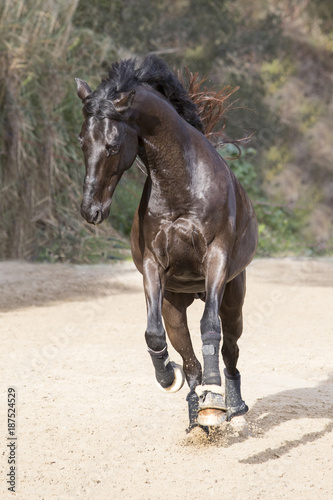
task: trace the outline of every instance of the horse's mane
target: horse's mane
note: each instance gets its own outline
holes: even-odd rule
[[[84,108],[85,112],[100,118],[107,118],[121,119],[121,117],[116,111],[112,103],[117,94],[135,89],[140,84],[147,85],[164,95],[182,117],[195,128],[204,133],[204,126],[200,117],[196,104],[190,99],[189,95],[175,75],[163,60],[154,55],[148,55],[144,60],[140,66],[136,68],[137,59],[122,60],[113,64],[109,71],[109,78],[102,81],[99,87],[87,97],[84,103]]]
[[[116,98],[119,93],[130,91],[141,85],[149,86],[164,95],[173,106],[181,117],[205,135],[214,143],[229,142],[224,133],[225,123],[223,116],[232,104],[226,107],[225,102],[238,88],[227,86],[218,92],[202,88],[205,79],[200,79],[197,73],[193,74],[186,70],[185,76],[180,72],[176,75],[170,70],[165,62],[155,55],[148,55],[139,67],[135,58],[120,61],[113,64],[109,71],[109,78],[102,81],[99,87],[84,100],[84,109],[86,113],[101,118],[109,118],[121,120],[122,118],[113,105],[112,100]]]
[[[206,78],[200,78],[198,73],[192,73],[186,67],[185,72],[178,71],[177,75],[179,80],[188,90],[189,97],[197,106],[198,112],[204,126],[204,132],[206,136],[216,147],[228,143],[233,143],[240,152],[238,144],[248,139],[246,138],[232,141],[228,139],[225,133],[226,122],[225,115],[228,110],[232,109],[236,101],[230,103],[226,103],[230,96],[236,92],[239,88],[238,86],[234,87],[227,85],[218,91],[210,90],[202,85],[206,82]]]

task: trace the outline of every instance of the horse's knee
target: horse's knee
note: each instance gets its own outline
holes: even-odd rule
[[[203,335],[210,332],[214,332],[217,334],[221,334],[221,328],[219,316],[214,314],[209,310],[205,310],[205,311],[201,320],[200,323],[201,334]]]
[[[162,325],[161,324],[161,328],[159,328],[147,327],[147,329],[145,333],[145,338],[148,348],[153,351],[162,351],[166,346],[166,336],[165,331]]]

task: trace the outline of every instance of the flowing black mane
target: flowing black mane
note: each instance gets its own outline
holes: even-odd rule
[[[176,110],[178,114],[194,127],[204,134],[204,126],[200,118],[197,107],[191,99],[181,83],[163,60],[154,55],[149,55],[144,60],[140,66],[136,68],[137,59],[122,60],[113,64],[109,71],[109,78],[102,81],[99,87],[86,98],[84,105],[84,109],[86,113],[101,118],[121,119],[121,115],[115,111],[112,101],[119,93],[129,91],[134,89],[139,85],[148,85],[159,92],[166,97]]]

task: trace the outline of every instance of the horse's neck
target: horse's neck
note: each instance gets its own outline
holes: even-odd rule
[[[145,164],[152,183],[151,199],[155,201],[156,206],[160,204],[161,210],[167,210],[167,206],[174,203],[175,198],[179,197],[180,191],[185,197],[185,187],[191,183],[191,177],[189,155],[192,145],[191,128],[164,99],[154,93],[141,99],[141,114],[139,109],[140,145],[139,156]]]

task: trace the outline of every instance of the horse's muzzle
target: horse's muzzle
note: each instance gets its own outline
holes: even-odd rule
[[[96,225],[96,224],[100,224],[103,220],[107,218],[109,214],[109,207],[105,208],[104,210],[102,204],[95,204],[88,206],[86,206],[83,201],[81,207],[81,214],[82,216],[88,223]]]

